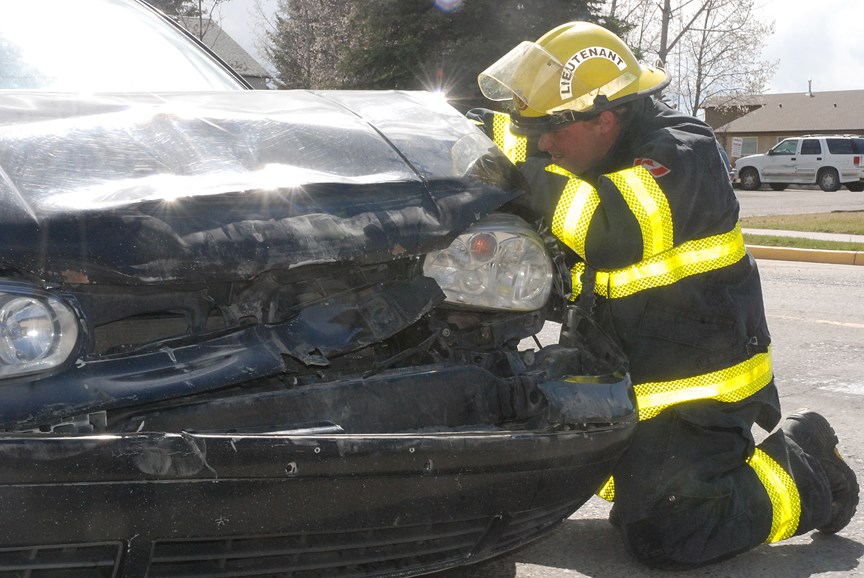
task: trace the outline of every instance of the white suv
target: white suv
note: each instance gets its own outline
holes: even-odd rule
[[[864,191],[864,137],[844,135],[809,136],[784,139],[765,154],[752,155],[738,159],[735,164],[736,176],[743,190],[758,190],[763,183],[778,191],[785,189],[789,184],[818,184],[823,191],[829,192],[838,190],[843,184],[851,191]]]

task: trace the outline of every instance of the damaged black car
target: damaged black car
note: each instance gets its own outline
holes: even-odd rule
[[[586,501],[607,477],[636,425],[628,375],[605,363],[588,342],[541,347],[528,341],[566,302],[569,276],[554,238],[518,201],[526,190],[507,161],[478,129],[437,95],[422,92],[254,91],[183,30],[142,3],[124,0],[25,0],[0,4],[0,510],[0,574],[30,576],[413,576],[484,560],[545,535]],[[141,43],[164,57],[151,75],[135,58]],[[104,68],[71,49],[99,50]],[[72,30],[77,40],[58,52],[56,43]]]

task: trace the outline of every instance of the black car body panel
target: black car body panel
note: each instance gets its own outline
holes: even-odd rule
[[[49,96],[33,96],[13,114],[6,114],[22,97],[1,95],[0,164],[4,173],[0,193],[7,219],[0,233],[1,261],[54,283],[78,278],[85,282],[142,285],[244,279],[270,269],[341,261],[378,262],[447,247],[454,234],[515,195],[454,173],[450,151],[460,139],[477,143],[474,129],[445,114],[432,115],[433,98],[394,92],[388,98],[355,92],[352,97],[295,91],[288,100],[283,93],[251,91],[205,95],[154,95],[61,101]],[[379,126],[373,120],[384,101],[391,117]],[[373,119],[364,114],[371,107]]]
[[[628,374],[591,343],[570,335],[567,345],[523,346],[566,301],[570,276],[555,238],[518,201],[527,191],[515,168],[478,129],[438,96],[423,92],[337,91],[246,91],[207,56],[197,59],[206,86],[238,86],[224,92],[99,93],[29,91],[5,77],[0,92],[0,457],[0,575],[129,576],[412,576],[483,560],[542,536],[586,501],[607,477],[638,423]],[[141,11],[141,5],[123,0],[90,1],[87,10],[109,9]],[[535,249],[493,262],[487,250],[503,246]],[[514,305],[522,294],[541,295],[540,305]],[[42,83],[54,77],[22,66]],[[476,298],[491,286],[494,300]],[[466,270],[472,258],[485,265]]]

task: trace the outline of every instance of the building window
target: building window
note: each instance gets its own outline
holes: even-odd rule
[[[743,137],[742,140],[741,156],[745,156],[759,153],[758,152],[758,137]]]

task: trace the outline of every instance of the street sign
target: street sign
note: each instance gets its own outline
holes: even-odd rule
[[[738,158],[742,156],[743,137],[733,137],[732,142],[731,153],[731,157]]]

